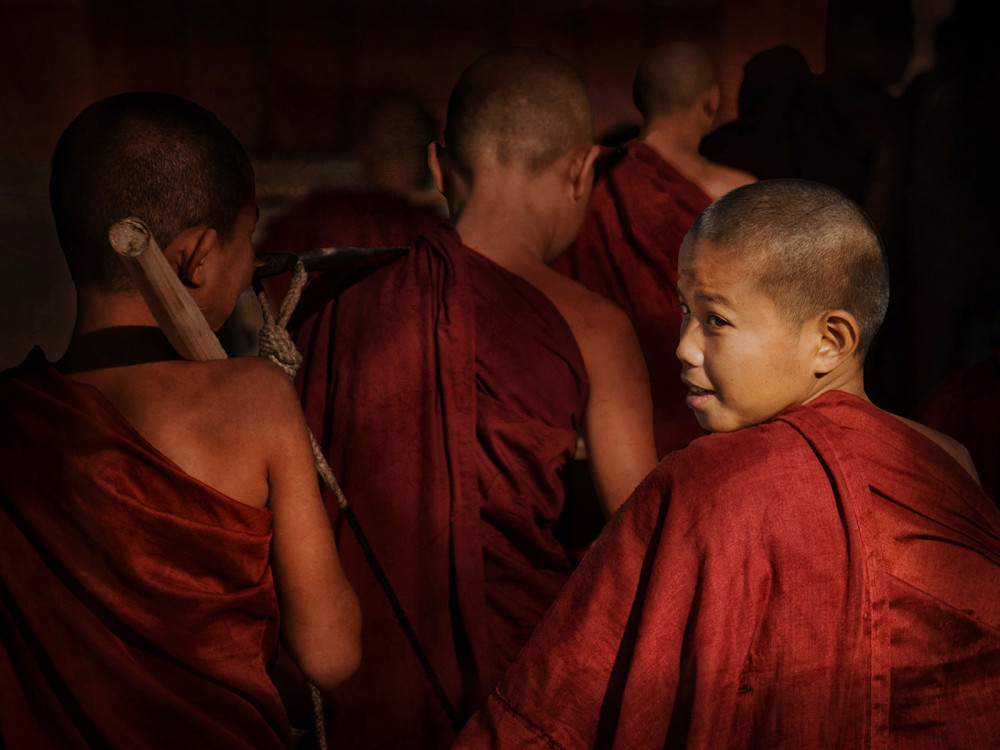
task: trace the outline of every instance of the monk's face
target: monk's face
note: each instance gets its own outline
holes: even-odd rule
[[[690,389],[686,399],[702,427],[712,432],[729,432],[766,421],[791,404],[802,403],[810,398],[816,382],[812,357],[814,344],[802,327],[796,329],[781,319],[773,301],[757,289],[753,274],[746,264],[704,240],[689,240],[682,247],[679,266],[679,291],[682,313],[681,339],[676,352],[682,364],[682,379]]]

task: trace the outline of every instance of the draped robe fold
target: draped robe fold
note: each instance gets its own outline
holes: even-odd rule
[[[15,748],[169,748],[186,747],[281,748],[290,742],[287,717],[266,669],[277,647],[279,615],[269,560],[271,513],[237,502],[190,477],[146,442],[96,389],[63,377],[36,352],[22,367],[0,376],[0,740],[0,746]]]
[[[582,357],[565,319],[538,289],[461,244],[458,234],[447,223],[420,238],[405,256],[377,270],[367,270],[351,278],[319,277],[306,291],[292,326],[306,359],[298,379],[306,416],[400,601],[448,697],[464,720],[478,707],[572,571],[553,530],[565,503],[560,471],[573,455],[588,388]],[[362,664],[357,675],[331,694],[329,738],[338,747],[445,748],[455,736],[371,569],[335,504],[327,499],[344,567],[360,599],[364,621]]]
[[[855,397],[834,390],[803,406],[791,407],[770,422],[734,433],[709,435],[663,460],[608,526],[479,714],[470,721],[454,747],[567,748],[701,748],[996,747],[1000,732],[1000,513],[971,477],[942,449],[898,420]]]

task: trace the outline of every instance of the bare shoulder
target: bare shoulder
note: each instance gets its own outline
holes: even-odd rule
[[[539,279],[530,279],[554,304],[566,320],[582,350],[589,345],[597,345],[608,340],[616,341],[623,335],[634,335],[630,321],[622,309],[612,301],[588,289],[578,282],[553,270],[546,268],[547,273]]]
[[[706,191],[713,200],[718,198],[735,189],[758,181],[757,177],[750,173],[731,167],[706,160]]]
[[[251,438],[273,461],[283,453],[288,440],[294,437],[300,439],[304,428],[304,419],[297,393],[291,380],[277,365],[261,358],[248,357],[217,361],[218,371],[213,379],[213,393],[205,412],[213,414],[215,423],[228,425],[222,429],[235,441],[239,437]]]
[[[241,502],[260,507],[268,501],[267,477],[271,467],[282,460],[290,446],[305,439],[305,425],[295,389],[287,375],[272,363],[255,358],[237,358],[204,362],[171,360],[97,371],[78,377],[100,389],[138,433],[188,474]]]
[[[218,361],[213,363],[218,369],[213,378],[212,386],[218,391],[218,395],[238,410],[245,411],[244,406],[252,404],[259,409],[269,410],[273,408],[284,410],[290,406],[297,407],[297,397],[291,379],[276,365],[266,360],[254,357],[244,357]]]
[[[957,461],[978,483],[979,477],[969,452],[959,441],[932,428],[912,420],[897,415],[893,415],[905,424],[936,443]]]

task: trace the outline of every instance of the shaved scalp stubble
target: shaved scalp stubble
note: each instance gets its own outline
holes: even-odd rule
[[[470,180],[480,166],[494,164],[503,167],[521,167],[533,173],[544,170],[574,147],[589,147],[593,142],[593,116],[583,83],[568,62],[553,53],[527,48],[514,48],[486,54],[463,72],[449,99],[444,137],[445,145],[456,167]]]
[[[799,179],[766,180],[735,189],[712,204],[696,219],[685,240],[686,247],[696,240],[709,240],[717,251],[731,255],[736,262],[746,262],[761,292],[773,300],[783,320],[793,326],[801,326],[806,320],[830,310],[842,309],[852,314],[861,328],[857,354],[862,361],[884,320],[889,298],[888,265],[879,236],[868,216],[857,204],[830,186]]]
[[[710,56],[700,44],[688,41],[671,41],[654,48],[643,60],[638,69],[633,82],[633,102],[646,121],[657,116],[687,111],[696,103],[699,97],[715,83],[715,71]]]
[[[231,240],[240,211],[254,204],[253,168],[241,144],[213,114],[186,99],[158,93],[142,92],[115,95],[89,106],[69,125],[60,138],[52,160],[50,180],[50,200],[60,243],[76,285],[92,285],[108,291],[123,291],[132,288],[126,270],[109,244],[108,231],[115,222],[134,215],[146,222],[160,247],[165,249],[181,231],[202,224],[216,230],[223,242]]]

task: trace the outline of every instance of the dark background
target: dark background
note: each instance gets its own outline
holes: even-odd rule
[[[594,2],[509,0],[477,3],[469,0],[282,2],[259,0],[203,0],[136,2],[113,0],[0,0],[0,368],[18,363],[37,342],[53,360],[62,354],[71,329],[75,297],[48,217],[47,162],[59,133],[88,103],[123,90],[157,90],[185,96],[213,110],[243,142],[256,164],[264,222],[309,185],[353,182],[359,173],[352,151],[353,134],[362,108],[376,95],[401,92],[415,93],[442,119],[448,94],[460,71],[485,51],[515,44],[543,47],[562,54],[579,69],[592,99],[598,135],[639,120],[630,97],[631,80],[640,57],[654,45],[669,38],[694,38],[704,43],[716,61],[724,100],[717,123],[733,119],[743,64],[757,51],[785,42],[801,49],[814,73],[823,72],[826,0],[621,0]],[[912,0],[918,35],[910,72],[928,67],[931,30],[950,8],[950,0]]]

